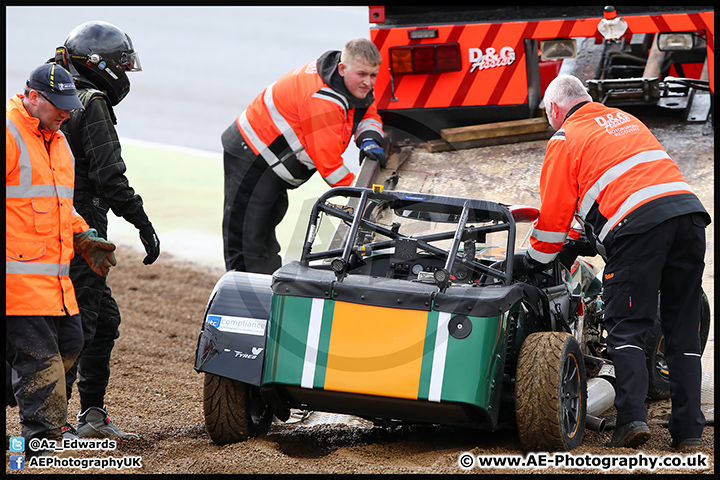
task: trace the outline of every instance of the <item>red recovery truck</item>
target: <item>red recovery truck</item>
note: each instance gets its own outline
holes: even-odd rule
[[[424,141],[439,138],[441,129],[537,117],[545,87],[560,71],[562,62],[577,57],[579,43],[594,39],[593,45],[602,45],[602,55],[592,74],[584,80],[593,99],[614,106],[654,106],[679,110],[690,121],[706,121],[711,112],[714,89],[714,8],[678,6],[610,7],[485,7],[369,6],[370,37],[384,59],[374,88],[379,110],[387,129],[396,131],[396,138],[411,136]]]

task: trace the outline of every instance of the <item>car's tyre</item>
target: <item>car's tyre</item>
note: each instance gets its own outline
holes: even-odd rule
[[[203,402],[206,427],[211,438],[216,444],[221,445],[239,442],[268,432],[272,418],[272,414],[262,399],[258,387],[209,373],[205,373]]]
[[[523,343],[518,358],[515,393],[515,406],[517,426],[521,445],[525,451],[568,451],[580,445],[584,434],[587,400],[586,376],[583,358],[579,345],[572,335],[562,332],[537,332],[528,336]]]
[[[665,341],[660,323],[657,321],[648,335],[646,352],[648,373],[648,396],[653,399],[665,399],[670,397],[669,378],[669,371],[665,357]],[[701,353],[704,352],[705,347],[709,333],[710,323],[710,308],[708,298],[703,290],[701,300],[701,318],[699,330],[701,347]]]

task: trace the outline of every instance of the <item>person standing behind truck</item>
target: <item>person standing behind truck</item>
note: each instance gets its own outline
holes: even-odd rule
[[[386,160],[381,144],[384,136],[381,121],[374,102],[373,89],[381,61],[377,47],[367,39],[359,38],[347,43],[342,51],[328,51],[319,58],[293,70],[265,89],[222,135],[225,177],[223,226],[224,256],[227,270],[234,270],[270,274],[281,266],[280,247],[274,231],[285,215],[288,207],[287,190],[305,183],[317,170],[330,187],[351,185],[354,175],[343,162],[342,156],[353,134],[360,149],[360,163],[366,157],[377,160],[384,169]]]
[[[126,167],[121,155],[121,146],[115,129],[116,119],[113,109],[128,95],[130,84],[126,72],[142,71],[140,63],[129,36],[115,25],[100,21],[91,21],[78,26],[70,32],[62,46],[57,48],[54,61],[68,68],[73,75],[84,110],[75,111],[61,130],[66,134],[76,160],[76,181],[75,200],[76,208],[101,235],[106,235],[109,209],[136,227],[147,255],[142,262],[148,266],[158,258],[160,250],[158,237],[144,209],[142,198],[134,191],[125,175]],[[64,428],[68,439],[78,434],[83,437],[138,437],[120,430],[110,419],[104,401],[110,375],[110,359],[115,339],[119,337],[120,311],[105,278],[95,274],[81,258],[72,261],[70,275],[75,286],[83,323],[85,345],[76,363],[67,375],[67,395],[68,401],[77,376],[81,407],[76,430],[68,423]]]
[[[73,207],[73,192],[75,180],[73,158],[63,134],[58,132],[60,125],[70,117],[70,110],[82,109],[71,74],[59,65],[45,64],[32,71],[23,94],[11,97],[6,110],[6,360],[12,369],[12,388],[19,410],[23,436],[26,440],[28,456],[51,453],[31,449],[30,439],[62,440],[61,428],[67,417],[65,375],[82,348],[82,326],[73,284],[69,276],[71,258],[78,252],[101,279],[115,263],[115,245],[100,238]]]
[[[701,368],[699,329],[701,309],[701,283],[704,269],[705,229],[711,220],[703,205],[685,181],[676,165],[650,131],[641,121],[625,112],[592,101],[581,81],[574,76],[560,75],[549,84],[544,99],[548,120],[556,132],[548,142],[540,179],[541,209],[523,263],[526,270],[542,269],[560,253],[576,214],[593,247],[606,259],[603,286],[608,350],[615,367],[617,426],[607,447],[638,447],[650,438],[644,401],[648,390],[648,375],[645,353],[645,337],[657,317],[659,291],[661,296],[660,315],[666,344],[665,355],[671,375],[669,380],[672,407],[668,428],[672,438],[671,446],[678,449],[698,447],[705,422],[700,406]]]

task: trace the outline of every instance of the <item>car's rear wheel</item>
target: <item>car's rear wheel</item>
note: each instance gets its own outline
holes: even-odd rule
[[[259,389],[255,386],[205,372],[203,403],[206,428],[212,440],[219,445],[234,443],[267,433],[272,419],[272,414],[261,397]]]
[[[648,376],[649,380],[648,385],[648,396],[653,399],[665,399],[670,397],[669,378],[669,371],[665,357],[665,341],[660,323],[656,322],[649,334],[647,340],[647,349],[646,353],[647,359]],[[701,353],[704,352],[705,347],[708,338],[710,325],[710,308],[708,298],[703,290],[701,300],[701,318],[699,330]]]
[[[572,335],[562,332],[537,332],[528,336],[523,343],[518,358],[515,393],[515,403],[517,427],[521,445],[525,451],[568,451],[580,445],[584,434],[587,399],[586,394],[586,377],[582,353],[576,340]]]

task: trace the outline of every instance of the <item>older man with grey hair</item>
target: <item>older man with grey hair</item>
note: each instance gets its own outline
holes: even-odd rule
[[[606,260],[603,287],[608,350],[615,366],[617,427],[607,447],[638,447],[650,438],[644,401],[648,390],[648,374],[645,355],[645,338],[657,316],[659,291],[662,299],[660,310],[670,376],[672,407],[669,425],[673,448],[685,449],[699,446],[705,420],[700,408],[701,355],[699,335],[701,300],[701,282],[704,268],[705,228],[711,221],[710,216],[684,179],[676,165],[647,127],[639,120],[626,112],[592,101],[581,81],[573,76],[561,75],[551,82],[546,91],[544,100],[549,123],[557,131],[548,142],[540,180],[541,209],[523,263],[526,270],[542,269],[556,257],[566,242],[574,218],[580,222],[593,249]]]

